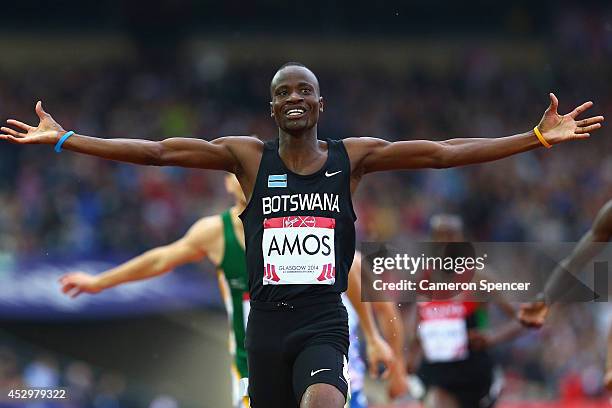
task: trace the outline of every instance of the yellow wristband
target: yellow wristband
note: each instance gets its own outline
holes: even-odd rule
[[[537,126],[534,128],[534,132],[541,144],[547,148],[551,148],[552,146],[552,145],[548,143],[541,133]]]

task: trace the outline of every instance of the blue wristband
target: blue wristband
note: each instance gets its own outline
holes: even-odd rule
[[[74,135],[74,131],[68,131],[61,137],[55,146],[54,150],[56,151],[54,152],[60,153],[62,150],[62,146],[65,141],[71,136]]]

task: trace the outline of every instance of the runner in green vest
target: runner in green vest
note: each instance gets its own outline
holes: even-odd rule
[[[227,310],[230,328],[230,352],[233,358],[231,370],[232,374],[232,402],[234,408],[248,408],[249,404],[246,396],[246,388],[240,386],[240,380],[248,377],[246,350],[244,346],[245,330],[249,310],[248,281],[245,259],[243,226],[238,216],[244,209],[246,202],[243,192],[234,174],[228,174],[225,179],[226,190],[235,198],[235,204],[220,215],[205,217],[196,222],[182,238],[168,245],[155,248],[112,269],[96,275],[79,272],[69,273],[60,278],[63,292],[73,297],[83,293],[95,294],[101,291],[127,282],[147,279],[166,273],[183,264],[200,261],[207,257],[217,267],[220,290]],[[360,323],[365,335],[369,360],[375,364],[382,362],[388,367],[392,366],[392,351],[379,334],[373,319],[370,307],[359,300],[360,290],[354,287],[360,284],[357,273],[353,273],[348,294],[360,319]]]

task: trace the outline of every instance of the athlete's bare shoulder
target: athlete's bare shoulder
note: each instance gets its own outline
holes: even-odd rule
[[[220,215],[214,215],[203,217],[196,221],[189,230],[188,234],[192,234],[200,239],[209,235],[214,235],[218,234],[221,230],[222,226],[222,220]]]
[[[351,171],[359,175],[362,174],[362,165],[365,158],[374,151],[379,148],[388,145],[390,142],[378,138],[370,137],[351,137],[343,139],[343,142],[348,154],[351,164]]]
[[[185,244],[205,254],[215,265],[219,263],[224,244],[223,239],[223,223],[220,215],[215,215],[202,218],[195,222],[183,238]]]
[[[239,181],[247,200],[250,199],[255,183],[264,148],[264,142],[253,136],[228,136],[216,140],[223,139],[223,143],[234,157],[235,161],[238,165],[233,171]]]
[[[225,136],[216,140],[222,140],[225,144],[234,148],[252,148],[263,150],[264,142],[255,136],[254,135],[250,136]]]
[[[253,136],[227,136],[215,140],[226,146],[231,153],[236,158],[238,163],[243,167],[247,163],[252,162],[255,157],[261,156],[264,148],[264,142]]]

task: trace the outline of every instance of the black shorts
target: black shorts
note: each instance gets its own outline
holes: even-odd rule
[[[456,399],[461,408],[491,408],[495,405],[497,398],[491,395],[491,384],[486,384],[484,381],[475,385],[474,388],[466,388],[444,389],[448,392]]]
[[[468,360],[452,363],[422,364],[417,372],[427,389],[435,387],[441,388],[453,396],[458,401],[460,408],[490,408],[495,405],[498,394],[497,386],[494,387],[494,371],[492,362],[487,353],[473,353]]]
[[[252,408],[283,408],[298,407],[303,394],[310,385],[321,383],[333,385],[346,397],[348,392],[347,354],[348,348],[348,315],[339,295],[335,294],[312,299],[304,299],[294,302],[260,302],[252,301],[247,328],[245,345],[247,350],[249,374],[249,394]]]

